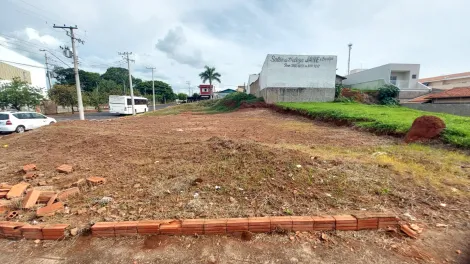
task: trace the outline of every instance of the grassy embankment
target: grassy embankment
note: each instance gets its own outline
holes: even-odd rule
[[[354,103],[280,103],[277,105],[285,109],[300,111],[312,117],[327,120],[347,121],[358,127],[364,128],[382,133],[399,134],[405,134],[409,129],[416,118],[425,115],[431,115],[439,117],[444,120],[446,127],[442,135],[443,141],[457,146],[466,148],[470,147],[470,117],[465,117],[448,114],[428,112],[411,109],[403,107],[395,106],[367,105]]]
[[[212,114],[217,113],[230,112],[238,109],[243,102],[249,103],[253,102],[262,101],[261,99],[249,94],[236,92],[238,93],[233,93],[221,99],[200,101],[200,102],[177,105],[173,106],[154,112],[150,112],[146,115],[158,116],[163,115],[172,115],[187,112],[206,114]]]

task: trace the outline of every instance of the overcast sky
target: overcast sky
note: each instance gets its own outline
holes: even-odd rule
[[[78,36],[86,42],[77,46],[82,69],[103,73],[110,66],[124,66],[118,52],[126,51],[133,52],[136,63],[132,66],[134,76],[150,80],[150,71],[144,68],[150,66],[156,67],[156,78],[168,82],[178,91],[187,91],[187,80],[194,86],[200,84],[198,73],[202,71],[204,65],[214,66],[222,75],[222,83],[219,88],[233,88],[248,81],[248,74],[259,73],[267,53],[287,54],[338,55],[338,74],[343,75],[347,72],[348,42],[353,43],[350,69],[369,68],[392,62],[421,64],[421,77],[470,71],[470,34],[468,16],[470,1],[464,0],[435,1],[431,0],[268,0],[170,0],[84,0],[76,1],[30,0],[0,0],[0,44],[17,50],[43,63],[43,56],[38,50],[41,46],[55,52],[66,64],[71,61],[61,55],[59,45],[70,45],[70,40],[64,30],[51,28],[55,24],[79,25]],[[54,57],[52,62],[60,66],[65,64]]]

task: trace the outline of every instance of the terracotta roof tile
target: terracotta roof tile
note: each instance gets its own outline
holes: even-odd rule
[[[449,90],[434,94],[429,95],[428,97],[429,99],[444,98],[451,98],[466,97],[470,97],[470,87],[457,87],[459,88],[454,88]]]
[[[432,77],[420,79],[419,80],[420,83],[431,82],[443,80],[450,79],[466,77],[470,77],[470,72],[462,72],[464,73],[459,73],[455,74],[445,75]]]

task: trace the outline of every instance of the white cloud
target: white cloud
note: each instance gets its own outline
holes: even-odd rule
[[[51,47],[56,47],[60,46],[61,42],[59,40],[52,36],[48,35],[45,34],[41,36],[40,34],[37,30],[27,27],[24,31],[29,40],[35,40],[42,44],[44,44]]]

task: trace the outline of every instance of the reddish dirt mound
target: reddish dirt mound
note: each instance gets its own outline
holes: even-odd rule
[[[444,121],[439,118],[435,116],[421,116],[416,119],[413,123],[405,138],[405,142],[408,143],[418,141],[428,140],[437,137],[442,131],[442,130],[446,128]]]
[[[267,106],[268,105],[264,102],[253,102],[249,103],[245,102],[242,102],[239,108],[239,109],[254,108],[266,108]]]

